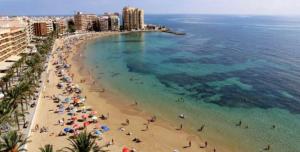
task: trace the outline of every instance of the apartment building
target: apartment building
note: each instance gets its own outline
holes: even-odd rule
[[[119,16],[115,15],[109,15],[108,23],[109,29],[109,30],[114,31],[119,31],[120,29],[120,23]]]
[[[27,37],[26,28],[16,27],[11,27],[7,28],[0,28],[0,62],[3,61],[9,57],[13,55],[17,55],[25,51],[28,45]]]
[[[33,32],[34,36],[38,36],[38,37],[42,36],[46,36],[51,33],[54,29],[53,22],[51,19],[43,18],[37,18],[39,19],[34,19],[32,22]]]
[[[129,30],[127,31],[136,30],[143,30],[144,28],[144,11],[142,9],[131,7],[127,7],[123,8],[123,26],[124,30]]]
[[[37,22],[33,24],[34,34],[34,35],[39,37],[42,36],[47,36],[49,32],[48,31],[47,23],[45,22]]]
[[[76,12],[74,16],[74,18],[75,26],[76,30],[81,31],[87,31],[92,29],[93,27],[93,23],[97,18],[98,17],[94,14],[85,14],[81,12]]]

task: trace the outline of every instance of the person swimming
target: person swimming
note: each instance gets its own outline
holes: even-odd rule
[[[184,119],[185,118],[184,114],[180,114],[179,117],[179,118]]]
[[[242,121],[241,120],[235,125],[237,126],[241,126],[242,125]]]
[[[268,144],[266,148],[263,149],[266,150],[270,150],[271,148],[270,144],[269,146]]]

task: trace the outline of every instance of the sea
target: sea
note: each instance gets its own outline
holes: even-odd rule
[[[128,97],[132,102],[136,101],[142,109],[163,119],[169,120],[175,124],[183,123],[185,128],[210,143],[223,147],[232,152],[262,152],[269,144],[271,152],[300,152],[300,17],[284,16],[242,16],[220,15],[182,15],[145,15],[145,23],[167,26],[176,32],[183,32],[187,35],[179,35],[157,32],[138,32],[111,36],[99,39],[88,45],[84,53],[84,64],[89,67],[93,75],[101,84],[105,88],[115,93]],[[184,114],[185,120],[178,119],[179,114]],[[201,126],[205,126],[201,132],[196,132]],[[121,99],[119,104],[124,104]]]

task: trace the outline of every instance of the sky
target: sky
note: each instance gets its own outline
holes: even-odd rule
[[[249,15],[300,15],[300,0],[0,0],[0,16],[3,15],[68,15],[72,14],[76,11],[81,11],[91,13],[101,14],[105,12],[120,12],[124,6],[129,6],[138,7],[144,9],[146,14],[226,14]]]

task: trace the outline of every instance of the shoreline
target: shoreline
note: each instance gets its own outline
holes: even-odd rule
[[[133,115],[137,115],[138,113],[139,117],[141,117],[146,120],[150,117],[155,114],[151,110],[145,111],[143,108],[145,107],[135,106],[134,107],[135,99],[130,97],[130,95],[125,95],[120,92],[116,90],[107,90],[105,87],[105,93],[98,91],[100,97],[105,99],[107,103],[119,109],[123,114],[132,116]],[[163,118],[159,118],[156,124],[157,126],[162,127],[171,131],[176,131],[173,133],[178,133],[177,128],[179,128],[180,122],[184,122],[178,118],[177,118],[178,122],[174,119],[172,120]],[[183,129],[182,131],[195,141],[197,143],[197,147],[202,147],[205,141],[201,136],[196,130],[192,130],[189,128],[187,129]],[[83,60],[80,60],[80,62],[72,61],[75,65],[79,67],[79,69],[85,69],[83,70],[77,70],[77,72],[81,74],[84,78],[83,73],[89,73],[90,77],[93,72],[88,69]],[[99,80],[96,78],[91,78],[92,80],[90,81],[94,81],[97,83],[90,87],[91,90],[100,90],[104,88],[102,84],[100,82],[104,80]],[[217,149],[225,152],[229,152],[230,150],[222,146],[218,145],[215,145],[218,147],[214,147]],[[77,52],[77,58],[75,53],[75,55],[73,55],[77,60],[80,55],[78,54],[83,54],[84,51],[86,51],[86,47]],[[137,32],[144,32],[142,31],[131,31],[133,32],[119,33],[121,34],[125,34]],[[207,148],[206,151],[213,151],[213,147],[209,147],[211,148]],[[160,31],[143,31],[146,32],[162,32]],[[91,41],[95,41],[100,39],[104,37],[101,37]],[[80,57],[85,59],[85,56]],[[205,151],[205,149],[199,149],[204,151]],[[121,104],[127,104],[125,105],[119,105]],[[179,117],[175,115],[174,117],[175,117]],[[112,35],[107,35],[110,36],[114,36]]]
[[[110,32],[108,33],[101,33],[90,40],[84,39],[77,42],[73,46],[72,52],[66,56],[67,63],[71,65],[70,73],[74,74],[73,82],[79,84],[83,91],[82,94],[87,96],[87,105],[91,107],[98,112],[102,114],[109,113],[109,120],[100,121],[101,124],[105,124],[111,127],[111,131],[104,135],[109,138],[99,142],[102,144],[111,140],[114,139],[115,143],[112,147],[109,147],[110,150],[117,150],[126,145],[127,147],[134,148],[138,151],[172,151],[176,149],[180,151],[203,151],[207,150],[212,151],[214,147],[209,145],[208,148],[198,148],[205,143],[196,135],[191,134],[185,131],[184,129],[180,131],[176,130],[176,126],[171,125],[167,120],[161,120],[158,117],[158,121],[150,125],[148,131],[143,131],[145,127],[144,123],[147,123],[147,119],[152,115],[131,104],[125,105],[115,105],[117,98],[110,95],[108,90],[101,94],[99,91],[93,91],[93,89],[98,87],[95,83],[95,79],[91,78],[90,74],[84,66],[83,61],[77,60],[85,49],[84,47],[89,43],[103,37],[119,34],[125,34],[118,32]],[[66,141],[66,138],[56,137],[50,134],[49,136],[42,134],[42,136],[38,133],[32,133],[31,140],[34,141],[28,144],[29,149],[34,151],[38,148],[46,144],[53,144],[57,150],[58,149],[67,146],[64,142]],[[60,126],[56,126],[52,131],[52,126],[58,119],[57,115],[49,111],[56,105],[48,106],[54,103],[44,104],[42,103],[40,110],[37,110],[37,120],[31,125],[43,123],[55,134],[62,128]],[[51,89],[46,89],[42,94],[48,96],[55,92],[50,90],[56,90],[57,92],[56,84],[50,81],[46,86],[43,86]],[[144,142],[137,144],[131,141],[133,137],[138,137]],[[54,66],[49,66],[50,74],[50,79],[53,79]],[[126,119],[130,119],[130,125],[126,126],[121,125]],[[182,147],[187,146],[189,141],[191,141],[193,146],[186,148]],[[83,79],[90,79],[84,83],[79,83]],[[127,136],[125,132],[132,132],[132,136]],[[125,131],[119,131],[120,126],[127,130]],[[48,140],[48,142],[43,141],[43,139],[53,138],[53,140]],[[44,102],[48,99],[43,98],[38,102]],[[55,61],[55,57],[50,59],[50,62]],[[46,108],[49,112],[45,113]],[[48,120],[45,122],[42,120]],[[86,37],[87,35],[82,36]]]

